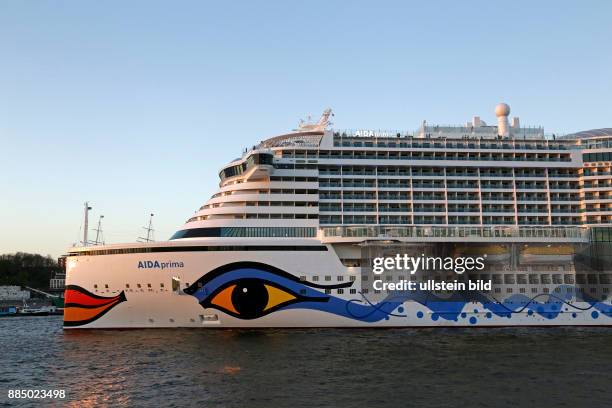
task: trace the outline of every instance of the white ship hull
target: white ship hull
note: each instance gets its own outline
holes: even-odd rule
[[[432,306],[408,299],[404,301],[370,302],[361,291],[359,268],[348,268],[342,265],[330,245],[328,251],[200,251],[71,256],[67,261],[66,329],[81,328],[158,328],[185,327],[223,328],[312,327],[480,327],[509,326],[612,325],[612,306],[610,302],[556,301],[554,297],[540,296],[530,302],[514,307],[511,313],[507,313],[489,303],[469,301],[459,305],[454,304]],[[309,297],[330,298],[325,302],[313,302],[289,297],[301,297],[295,287],[285,289],[294,295],[287,295],[273,312],[240,317],[232,306],[218,301],[207,305],[194,295],[185,293],[200,280],[206,280],[208,273],[226,265],[246,263],[257,265],[269,265],[295,277],[291,285],[311,284],[315,275],[331,276],[331,280],[320,284],[337,285],[338,277],[343,276],[344,293],[339,294],[337,289],[331,289],[327,294],[323,288],[307,287]],[[83,293],[88,293],[93,299],[94,307],[84,308]],[[67,292],[71,290],[82,293],[75,303]],[[259,272],[248,278],[274,281]],[[285,284],[279,280],[276,290],[283,290]],[[172,288],[173,279],[181,288]],[[214,287],[207,296],[213,296]]]

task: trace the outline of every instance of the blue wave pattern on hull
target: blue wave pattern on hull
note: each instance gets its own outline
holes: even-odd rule
[[[346,317],[367,322],[378,322],[391,316],[406,317],[403,313],[402,306],[406,301],[414,301],[429,309],[432,320],[444,319],[450,321],[459,321],[460,317],[467,317],[465,310],[467,304],[474,302],[480,303],[484,310],[480,311],[484,318],[491,319],[493,315],[511,319],[513,314],[525,312],[529,315],[536,314],[550,320],[557,318],[561,314],[570,312],[575,319],[575,312],[591,311],[591,318],[596,319],[601,315],[612,317],[612,306],[601,302],[583,300],[589,307],[578,307],[554,295],[542,294],[532,298],[522,295],[515,295],[501,302],[492,301],[484,295],[477,293],[469,300],[443,300],[428,292],[416,292],[399,295],[391,295],[381,302],[374,304],[369,302],[363,294],[363,299],[345,300],[334,297],[326,304],[295,304],[287,306],[286,309],[295,308],[306,308],[334,313]],[[469,321],[472,325],[477,322],[476,317],[472,316]],[[539,302],[535,299],[543,297],[551,300]],[[416,316],[423,319],[423,312]],[[480,313],[476,308],[473,313]],[[568,310],[563,310],[564,304]]]
[[[263,282],[272,282],[295,293],[299,293],[305,297],[326,298],[326,302],[316,301],[300,301],[286,305],[278,310],[299,309],[310,309],[329,313],[364,322],[376,322],[394,317],[408,317],[404,313],[403,304],[408,301],[419,303],[430,311],[429,316],[432,320],[444,319],[448,321],[457,321],[461,318],[467,318],[468,313],[471,315],[468,320],[470,324],[477,324],[479,318],[491,319],[493,315],[510,319],[517,313],[532,315],[536,314],[550,320],[555,319],[562,314],[571,314],[573,318],[577,317],[577,312],[588,313],[593,320],[602,315],[612,318],[612,305],[600,302],[586,295],[576,300],[581,301],[581,307],[569,302],[573,298],[567,290],[574,287],[560,284],[558,292],[566,295],[548,294],[539,294],[533,297],[517,294],[500,301],[480,292],[470,291],[462,294],[456,293],[446,298],[439,297],[428,291],[415,290],[417,291],[392,293],[378,303],[371,303],[365,295],[360,293],[360,298],[348,300],[326,294],[312,287],[310,283],[288,278],[264,267],[268,266],[262,264],[262,268],[256,267],[236,267],[209,280],[191,294],[204,304],[208,296],[224,285],[242,279],[259,279]],[[478,314],[478,318],[465,310],[469,303],[479,303],[485,310],[473,309],[474,314]],[[416,318],[425,318],[424,313],[417,311]]]

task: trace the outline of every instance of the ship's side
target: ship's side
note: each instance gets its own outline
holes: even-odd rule
[[[220,170],[220,188],[168,242],[71,248],[67,256],[65,328],[220,327],[340,327],[555,325],[611,325],[612,249],[612,131],[602,130],[565,137],[545,137],[542,128],[521,128],[517,119],[508,124],[509,107],[499,105],[497,126],[487,126],[477,118],[462,127],[422,126],[418,132],[327,131],[328,112],[317,125],[302,125],[297,131],[265,140]],[[435,270],[430,276],[406,275],[397,278],[418,283],[428,280],[491,281],[493,287],[457,295],[440,289],[405,292],[373,288],[369,259],[373,251],[386,249],[486,256],[486,269],[457,275]]]

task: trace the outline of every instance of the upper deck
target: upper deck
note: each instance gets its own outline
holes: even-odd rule
[[[496,108],[497,124],[491,125],[476,117],[464,125],[451,126],[423,123],[417,131],[343,130],[331,129],[331,110],[327,110],[318,123],[302,123],[294,131],[267,139],[245,151],[242,157],[226,165],[221,171],[219,189],[188,221],[182,230],[194,235],[209,233],[211,228],[219,228],[229,235],[255,228],[263,228],[262,236],[275,236],[279,231],[293,237],[303,235],[303,229],[317,229],[316,236],[325,241],[386,237],[412,241],[424,238],[429,240],[494,239],[516,241],[527,239],[580,240],[585,238],[581,230],[538,230],[531,235],[530,228],[612,225],[612,132],[604,129],[563,136],[545,133],[542,126],[522,127],[518,118],[508,119],[510,107],[500,103]]]

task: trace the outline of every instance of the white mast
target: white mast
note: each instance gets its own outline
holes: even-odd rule
[[[143,227],[147,232],[146,238],[144,237],[138,237],[137,241],[140,242],[154,242],[154,231],[155,231],[152,226],[152,220],[154,215],[152,212],[150,215],[148,227]]]
[[[88,246],[88,213],[93,208],[89,206],[88,202],[85,202],[84,205],[85,209],[84,210],[84,223],[83,240],[82,242],[83,246]]]
[[[103,230],[102,232],[101,224],[102,220],[104,217],[104,215],[100,215],[99,218],[97,229],[95,229],[96,233],[95,245],[100,245],[100,244],[104,245]]]

